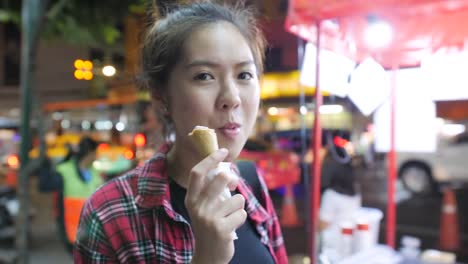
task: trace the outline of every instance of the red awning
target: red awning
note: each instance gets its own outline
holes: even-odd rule
[[[451,47],[461,49],[468,48],[468,28],[465,24],[468,20],[468,1],[463,0],[322,0],[290,0],[290,6],[286,22],[287,30],[315,43],[315,21],[323,21],[321,27],[322,37],[321,46],[328,49],[344,54],[357,61],[361,61],[370,55],[388,69],[396,62],[401,67],[418,65],[423,57],[441,48]],[[394,35],[392,45],[378,50],[369,48],[364,39],[365,29],[372,18],[378,18],[390,24],[393,29]]]

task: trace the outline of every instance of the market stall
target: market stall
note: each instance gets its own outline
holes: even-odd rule
[[[468,28],[461,25],[468,20],[468,1],[460,0],[377,0],[373,1],[361,0],[320,0],[316,1],[296,0],[290,0],[286,26],[287,30],[315,44],[317,48],[317,55],[324,48],[344,55],[359,63],[370,56],[385,68],[393,70],[391,97],[391,139],[388,163],[388,203],[386,215],[386,242],[391,247],[395,248],[395,230],[396,210],[394,200],[394,187],[397,174],[395,144],[395,126],[396,70],[403,67],[414,67],[420,64],[422,58],[435,52],[443,52],[457,50],[466,50],[468,42]],[[312,235],[317,229],[318,210],[320,199],[317,189],[320,184],[320,161],[316,159],[311,175],[311,189],[315,188],[311,196],[311,204],[310,216]],[[316,109],[318,109],[322,101],[320,90],[320,73],[319,56],[316,58]],[[312,262],[316,261],[316,241],[311,234],[309,249]],[[320,118],[314,120],[314,131],[321,131]],[[313,133],[315,142],[321,141],[319,133]],[[313,152],[318,153],[320,146],[316,143]],[[371,33],[378,33],[377,37],[373,37]]]

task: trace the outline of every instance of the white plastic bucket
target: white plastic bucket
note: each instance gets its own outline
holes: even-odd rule
[[[354,218],[355,222],[365,221],[369,224],[369,228],[371,232],[373,245],[378,243],[379,232],[380,228],[380,221],[382,220],[383,216],[383,212],[380,210],[376,208],[361,207],[355,214],[353,218]]]

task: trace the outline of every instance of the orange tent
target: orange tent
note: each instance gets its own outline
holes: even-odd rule
[[[401,67],[407,67],[418,66],[422,58],[436,51],[453,49],[464,50],[468,48],[468,27],[464,26],[468,18],[468,1],[463,0],[313,0],[290,0],[288,14],[285,24],[286,29],[300,37],[317,45],[317,55],[322,47],[345,55],[358,62],[370,56],[386,68],[395,70]],[[391,149],[388,156],[389,163],[388,170],[388,195],[386,240],[389,246],[395,247],[395,225],[396,213],[394,201],[394,185],[396,177],[395,128],[395,90],[396,74],[392,81],[393,86],[391,98],[392,113],[391,118]],[[320,160],[314,160],[311,185],[312,189],[310,217],[312,234],[309,240],[309,249],[312,262],[316,264],[316,242],[313,238],[317,229],[318,209],[320,202],[319,190],[320,182]],[[366,28],[376,21],[385,21],[393,30],[393,39],[387,46],[371,47],[366,40]],[[318,154],[321,137],[320,119],[316,118],[314,122],[314,154]],[[319,77],[320,65],[316,59],[316,112],[322,102]]]

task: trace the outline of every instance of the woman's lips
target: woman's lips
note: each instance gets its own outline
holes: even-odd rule
[[[240,134],[241,129],[240,125],[236,124],[228,124],[218,129],[222,135],[223,135],[228,138],[234,139],[236,137]]]

